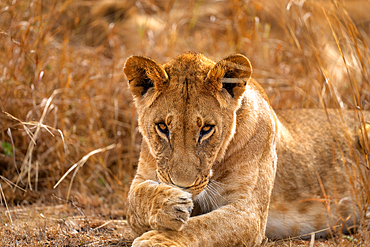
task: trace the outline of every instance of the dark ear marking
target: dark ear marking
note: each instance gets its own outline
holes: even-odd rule
[[[146,77],[141,81],[143,83],[139,83],[135,85],[138,87],[142,87],[142,89],[141,96],[145,95],[150,88],[154,87],[154,83],[153,82],[150,78]]]
[[[149,90],[149,89],[154,88],[156,92],[161,92],[164,88],[168,79],[167,73],[165,71],[162,65],[158,64],[153,60],[147,57],[141,56],[132,56],[127,59],[125,64],[124,71],[129,81],[129,86],[132,93],[135,97],[141,97],[145,95]]]
[[[224,89],[232,96],[230,97],[234,97],[234,93],[233,90],[236,85],[236,83],[224,83],[222,84]]]
[[[237,99],[242,96],[246,88],[246,85],[251,76],[252,72],[252,68],[250,63],[248,59],[244,56],[239,54],[235,54],[227,57],[223,59],[216,63],[212,69],[208,72],[206,80],[206,86],[212,91],[220,93],[224,90],[233,98]]]
[[[232,70],[228,70],[225,74],[221,80],[222,82],[222,88],[223,88],[233,97],[235,96],[234,93],[233,89],[239,84],[243,84],[246,85],[246,80],[243,80],[241,83],[240,81],[235,73],[236,72]],[[247,81],[249,79],[248,77]]]

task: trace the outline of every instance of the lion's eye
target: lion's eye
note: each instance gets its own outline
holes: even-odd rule
[[[166,124],[162,123],[158,123],[157,126],[158,130],[164,134],[167,135],[169,134],[168,126],[167,128]]]
[[[201,129],[200,134],[201,137],[209,133],[213,130],[214,126],[210,125],[207,125],[205,126]]]

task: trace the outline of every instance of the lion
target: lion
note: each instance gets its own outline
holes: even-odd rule
[[[361,184],[349,176],[358,173],[360,165],[365,167],[364,155],[367,150],[366,128],[361,128],[361,124],[369,119],[369,113],[357,111],[308,109],[274,111],[263,88],[253,79],[251,63],[245,56],[238,54],[231,55],[216,63],[199,53],[190,52],[179,55],[163,65],[145,56],[132,56],[127,59],[124,69],[137,108],[139,129],[143,137],[137,171],[131,185],[127,201],[127,221],[137,236],[132,246],[259,246],[266,236],[271,239],[299,236],[322,230],[315,237],[324,237],[339,224],[346,225],[348,230],[358,220]]]

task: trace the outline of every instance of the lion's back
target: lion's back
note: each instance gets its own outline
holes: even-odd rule
[[[362,125],[362,115],[365,122],[370,120],[370,113],[348,110],[340,110],[330,109],[326,110],[314,109],[298,109],[296,110],[282,110],[276,111],[279,121],[279,138],[277,148],[278,161],[276,178],[271,201],[267,234],[270,238],[279,237],[284,237],[284,231],[296,235],[316,229],[323,229],[327,227],[327,220],[330,219],[334,221],[339,220],[338,213],[344,218],[353,213],[351,199],[351,187],[349,178],[353,175],[352,171],[356,171],[356,162],[364,163],[361,147],[359,143],[359,131]],[[342,198],[347,198],[347,203],[338,203]],[[276,227],[280,224],[285,224],[282,228]],[[332,212],[327,212],[329,207]]]

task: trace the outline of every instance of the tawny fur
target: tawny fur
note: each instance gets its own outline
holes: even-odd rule
[[[138,236],[132,246],[255,246],[261,244],[264,237],[277,238],[300,235],[334,226],[344,222],[351,224],[356,219],[357,205],[352,198],[356,191],[356,181],[349,182],[348,174],[355,175],[353,167],[364,161],[361,152],[365,139],[355,139],[360,128],[356,112],[328,110],[291,110],[274,112],[263,89],[251,76],[252,70],[249,60],[241,55],[232,55],[216,63],[200,54],[185,53],[162,65],[147,57],[133,56],[127,60],[124,70],[129,80],[129,86],[134,96],[139,118],[139,128],[143,138],[137,173],[131,185],[127,207],[127,216],[129,223]],[[208,126],[214,126],[209,133],[201,130]]]

